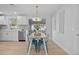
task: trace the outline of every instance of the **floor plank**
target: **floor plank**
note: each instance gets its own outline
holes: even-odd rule
[[[26,42],[0,42],[0,55],[27,55],[27,46]],[[48,55],[66,55],[67,53],[57,45],[53,42],[49,41],[48,44]],[[41,51],[38,53],[36,53],[34,48],[32,48],[31,55],[45,55],[44,50],[42,48]]]

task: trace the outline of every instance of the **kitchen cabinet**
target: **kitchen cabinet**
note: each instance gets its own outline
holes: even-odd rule
[[[9,26],[11,22],[12,19],[10,18],[16,18],[16,25],[28,25],[28,18],[25,16],[0,16],[0,25],[8,25]]]
[[[0,41],[18,41],[18,31],[16,30],[4,29],[3,28],[0,32]]]
[[[17,16],[17,24],[20,25],[28,25],[28,20],[26,16]]]
[[[8,19],[7,21],[6,16],[0,16],[0,25],[8,25]]]
[[[13,19],[13,16],[0,16],[0,41],[20,41],[17,39],[19,39],[18,35],[18,31],[22,29],[23,29],[27,30],[28,28],[27,24],[28,26],[28,19],[27,21],[26,16],[18,16],[16,17],[16,21],[17,23],[15,24],[19,26],[15,26],[16,28],[11,29],[10,25],[11,21],[10,21],[12,17]],[[26,36],[27,36],[27,35],[26,34]]]

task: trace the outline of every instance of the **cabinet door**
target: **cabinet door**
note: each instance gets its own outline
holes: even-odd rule
[[[13,30],[9,30],[11,31],[8,31],[8,35],[7,36],[8,40],[13,41],[18,41],[18,31]]]
[[[8,25],[8,21],[6,16],[0,16],[0,24],[4,25]]]
[[[18,31],[12,30],[2,30],[1,32],[0,30],[1,35],[0,36],[0,40],[3,41],[18,41]]]
[[[28,23],[28,18],[27,20],[26,16],[17,16],[17,24],[20,25],[27,25]]]
[[[4,16],[0,16],[0,24],[7,25],[8,24],[7,21],[6,17]]]
[[[8,38],[7,34],[8,36],[8,32],[7,32],[3,30],[1,32],[0,30],[1,35],[0,33],[0,41],[7,41],[8,40],[7,36]]]

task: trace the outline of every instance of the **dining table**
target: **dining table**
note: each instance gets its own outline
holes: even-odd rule
[[[44,47],[43,45],[46,56],[47,54],[47,50],[46,43],[45,43],[47,40],[47,35],[45,33],[41,32],[34,32],[32,33],[28,36],[28,37],[30,44],[29,42],[28,53],[27,51],[28,55],[29,55],[31,51],[32,45],[32,41],[34,37],[37,41],[38,43],[39,41],[42,37],[43,41],[43,43]]]

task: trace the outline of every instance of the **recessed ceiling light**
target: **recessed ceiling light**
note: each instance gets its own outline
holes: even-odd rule
[[[14,4],[8,4],[11,5],[16,5]]]

